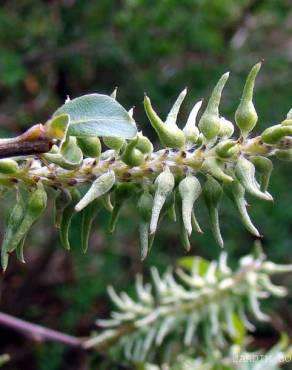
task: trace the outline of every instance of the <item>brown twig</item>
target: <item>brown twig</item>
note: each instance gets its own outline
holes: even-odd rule
[[[4,158],[17,156],[30,155],[40,153],[44,153],[49,151],[52,145],[52,140],[45,135],[44,126],[39,124],[33,126],[21,135],[14,138],[6,139],[0,139],[0,158]]]

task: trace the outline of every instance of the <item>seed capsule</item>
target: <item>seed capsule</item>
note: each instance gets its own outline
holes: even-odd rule
[[[144,191],[140,197],[138,203],[138,212],[140,217],[139,226],[140,241],[141,255],[141,259],[144,260],[148,254],[149,248],[150,250],[149,239],[149,227],[152,213],[153,203],[153,198],[151,194],[147,191]]]
[[[228,120],[223,117],[220,117],[220,129],[218,135],[218,137],[223,138],[228,138],[232,136],[234,132],[234,126],[232,122]]]
[[[268,158],[261,156],[255,156],[250,158],[251,161],[254,165],[256,169],[261,175],[261,179],[260,190],[264,192],[268,190],[267,189],[269,184],[271,174],[273,170],[273,165],[272,161]]]
[[[172,193],[175,183],[173,175],[167,167],[163,172],[159,174],[155,181],[155,189],[156,187],[155,193],[152,211],[150,226],[150,234],[154,234],[156,230],[159,217],[162,208],[168,196]]]
[[[281,125],[284,126],[291,126],[292,124],[292,117],[290,118],[288,118],[281,122]]]
[[[192,223],[193,207],[195,202],[201,194],[201,187],[200,183],[196,177],[192,176],[186,176],[179,184],[179,193],[182,200],[182,217],[185,228],[190,236],[192,232]]]
[[[70,191],[64,188],[65,189],[60,189],[60,191],[57,196],[55,200],[55,226],[59,229],[62,217],[62,216],[64,209],[69,205],[72,200],[71,194]]]
[[[151,103],[150,99],[145,95],[144,100],[144,107],[149,120],[152,126],[156,132],[161,142],[165,147],[172,148],[177,148],[179,149],[184,147],[185,143],[185,137],[183,131],[178,128],[176,124],[170,122],[167,124],[162,121],[153,109]]]
[[[206,109],[201,118],[199,122],[199,127],[204,136],[209,140],[213,139],[219,134],[220,128],[219,108],[219,104],[221,99],[222,91],[229,77],[229,72],[223,75],[218,82],[213,91],[210,98]]]
[[[250,131],[254,128],[258,120],[258,116],[253,103],[253,93],[255,81],[257,75],[261,67],[261,63],[257,63],[251,70],[246,80],[246,81],[240,103],[235,113],[235,120],[237,125],[240,129],[243,137],[246,137]]]
[[[223,247],[223,241],[220,230],[219,221],[218,209],[219,205],[223,192],[222,188],[218,181],[211,176],[207,174],[207,180],[203,187],[203,194],[205,201],[209,214],[211,226],[212,231],[215,238],[220,247]]]
[[[123,205],[130,197],[134,195],[136,189],[136,185],[132,183],[120,183],[122,184],[118,184],[114,192],[115,201],[112,213],[111,212],[110,226],[109,228],[110,232],[113,232],[116,226],[121,209]]]
[[[228,158],[232,157],[238,153],[239,152],[239,148],[238,141],[234,140],[225,140],[220,142],[216,145],[215,150],[217,155],[222,158]]]
[[[103,137],[103,141],[105,145],[109,148],[117,151],[121,150],[124,145],[125,145],[126,141],[124,139],[113,137]]]
[[[20,196],[8,217],[6,223],[6,228],[1,248],[1,263],[3,271],[7,270],[9,255],[9,253],[13,251],[13,248],[11,248],[11,243],[18,228],[24,216],[25,210],[25,205],[22,198]]]
[[[142,134],[142,132],[139,132],[138,135],[138,141],[136,147],[139,150],[144,154],[151,154],[153,151],[153,146],[151,142],[147,137]]]
[[[187,252],[189,251],[191,247],[189,239],[189,234],[185,226],[185,223],[183,218],[182,207],[182,201],[179,196],[176,202],[176,212],[178,216],[179,230],[179,234],[181,242],[184,248]]]
[[[18,163],[15,161],[11,159],[0,159],[0,173],[5,174],[14,174],[18,172],[19,168]]]
[[[291,162],[292,160],[292,147],[291,149],[281,150],[276,150],[275,154],[278,159],[284,161]]]
[[[260,237],[260,234],[256,228],[253,224],[248,214],[246,205],[245,196],[245,190],[243,186],[236,179],[233,183],[225,184],[224,189],[229,198],[233,201],[236,206],[238,210],[243,224],[249,232],[257,237]]]
[[[90,233],[92,226],[92,224],[99,211],[101,207],[100,199],[97,199],[89,204],[83,211],[82,213],[81,228],[81,248],[84,254],[87,252],[89,240]]]
[[[255,166],[248,160],[241,156],[238,160],[234,171],[236,176],[238,180],[245,189],[251,194],[261,199],[270,201],[273,200],[272,196],[267,192],[262,192],[260,189],[255,177]]]
[[[100,141],[98,137],[86,137],[82,138],[80,137],[78,138],[77,139],[77,144],[82,151],[85,156],[93,158],[99,158],[101,153],[101,145]]]
[[[60,239],[62,244],[65,249],[69,250],[70,248],[69,235],[69,231],[71,223],[73,217],[76,213],[75,208],[76,204],[80,199],[80,195],[79,191],[75,188],[71,188],[73,189],[70,189],[71,197],[72,200],[64,210],[61,218],[60,227]]]
[[[88,205],[89,203],[103,195],[109,192],[113,186],[115,182],[115,174],[111,169],[109,172],[105,173],[99,177],[93,182],[91,186],[87,192],[80,201],[76,204],[75,208],[76,212],[80,211]]]
[[[223,163],[218,159],[214,157],[210,157],[205,159],[201,168],[201,169],[204,173],[208,173],[220,181],[227,182],[232,182],[233,178],[225,173],[222,168],[223,167]]]
[[[201,101],[197,102],[191,111],[186,124],[184,128],[183,129],[186,139],[186,141],[191,143],[194,144],[197,142],[199,135],[199,130],[196,126],[196,119],[198,112],[201,107],[202,103],[202,99]]]
[[[267,128],[261,135],[262,141],[268,144],[274,144],[281,140],[283,137],[288,136],[292,136],[292,125],[279,125],[281,124]]]
[[[10,243],[9,249],[12,251],[16,248],[21,241],[25,238],[31,227],[40,217],[44,211],[46,207],[47,203],[47,195],[45,190],[42,184],[38,183],[36,190],[31,194],[25,207],[24,214],[20,223],[14,233],[13,238]]]
[[[133,167],[138,166],[139,166],[145,161],[143,153],[140,150],[136,149],[138,142],[138,135],[137,137],[129,142],[126,146],[121,157],[122,161],[126,164]]]

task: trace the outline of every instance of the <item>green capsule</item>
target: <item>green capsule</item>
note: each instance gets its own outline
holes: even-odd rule
[[[240,129],[243,137],[246,137],[249,133],[255,126],[258,120],[258,116],[253,103],[253,94],[255,82],[256,77],[261,67],[261,63],[257,63],[251,70],[246,80],[246,81],[240,103],[235,113],[235,120],[237,125]]]
[[[203,101],[201,100],[195,104],[190,113],[186,124],[184,128],[183,129],[186,139],[186,141],[191,143],[194,144],[196,143],[199,137],[200,132],[196,125],[196,120],[198,112],[201,107]]]
[[[234,132],[234,126],[232,122],[228,120],[223,117],[220,117],[220,129],[218,135],[218,137],[223,138],[228,138],[232,136]]]
[[[283,161],[290,162],[292,161],[292,148],[288,149],[278,150],[276,150],[275,154],[278,159]]]
[[[173,175],[167,167],[163,172],[158,175],[155,181],[155,192],[151,218],[150,227],[150,234],[154,234],[157,228],[160,213],[165,202],[167,198],[172,192],[174,188],[175,182]]]
[[[292,125],[283,125],[279,124],[268,128],[261,134],[262,141],[265,143],[270,144],[274,144],[276,143],[286,136],[292,136]]]
[[[106,146],[110,149],[112,149],[118,151],[122,149],[126,142],[124,139],[115,137],[103,137],[103,141]]]
[[[230,158],[239,153],[239,145],[238,141],[234,140],[223,140],[216,145],[215,150],[217,155],[221,158]]]
[[[69,250],[70,248],[69,235],[69,231],[72,219],[75,214],[76,214],[75,207],[78,202],[80,198],[80,194],[78,190],[76,188],[72,188],[71,190],[70,188],[71,197],[71,201],[68,205],[64,210],[62,216],[60,226],[60,239],[62,244],[65,249]]]
[[[139,223],[140,246],[141,250],[141,260],[144,260],[148,254],[149,248],[150,250],[149,235],[149,227],[152,213],[153,203],[153,198],[151,194],[146,190],[142,194],[139,199],[137,207],[140,220]]]
[[[25,210],[25,204],[21,196],[19,196],[17,201],[11,212],[8,217],[6,223],[6,227],[4,237],[1,248],[1,263],[3,271],[7,270],[9,255],[13,250],[13,245],[11,248],[11,243],[18,228],[24,216]]]
[[[182,199],[179,197],[177,197],[176,204],[176,214],[178,215],[179,233],[180,239],[182,244],[184,248],[187,252],[190,251],[191,247],[189,239],[189,235],[190,235],[189,231],[187,230],[185,226],[184,217],[182,211],[183,206],[182,203]]]
[[[122,161],[129,166],[133,167],[142,165],[143,164],[145,160],[144,155],[141,151],[136,148],[138,143],[138,135],[136,138],[130,141],[129,142],[126,146],[121,156]]]
[[[62,216],[64,209],[70,204],[72,200],[71,193],[69,190],[64,188],[65,189],[60,189],[60,190],[55,200],[55,217],[54,215],[55,222],[55,226],[59,229],[62,217]]]
[[[224,163],[218,159],[214,157],[210,157],[205,159],[202,165],[201,170],[203,173],[208,173],[220,181],[227,182],[232,182],[233,178],[225,173],[223,170],[223,167]]]
[[[229,198],[232,200],[237,208],[241,218],[242,222],[245,227],[249,232],[257,237],[261,237],[259,232],[253,224],[248,214],[247,209],[247,204],[245,198],[245,190],[243,186],[236,179],[233,183],[225,184],[224,189]]]
[[[77,140],[77,144],[82,151],[83,155],[93,158],[99,158],[101,153],[101,143],[98,137],[78,137]]]
[[[139,150],[144,154],[151,154],[153,151],[153,146],[150,140],[141,133],[143,132],[139,132],[138,135],[138,141],[136,147]]]
[[[88,191],[76,205],[75,208],[76,212],[80,211],[84,208],[91,202],[96,199],[109,192],[113,186],[115,182],[115,173],[111,170],[107,172],[98,177],[92,184]]]
[[[196,177],[190,175],[184,178],[179,184],[178,188],[180,196],[182,200],[182,218],[184,226],[188,233],[190,236],[192,232],[192,217],[194,217],[193,208],[195,202],[201,194],[201,187],[200,183]]]
[[[124,204],[130,197],[134,195],[136,189],[136,185],[132,183],[122,183],[117,185],[114,191],[114,198],[115,200],[113,210],[111,214],[109,229],[111,233],[113,232],[116,226],[120,213],[121,209]]]
[[[267,190],[269,183],[272,171],[273,171],[273,164],[271,160],[269,158],[261,156],[253,156],[255,157],[250,157],[251,162],[253,163],[256,169],[260,174],[261,175],[261,179],[260,190],[264,192]]]
[[[238,158],[238,160],[234,170],[235,175],[238,180],[245,189],[248,192],[256,197],[257,197],[264,200],[271,201],[273,200],[272,196],[266,191],[265,192],[261,191],[255,177],[255,166],[248,160],[242,156]]]
[[[81,248],[84,254],[87,252],[88,248],[90,232],[92,227],[92,224],[99,211],[101,207],[101,203],[99,198],[89,204],[82,212],[81,227]]]
[[[213,234],[216,240],[220,247],[223,247],[223,241],[220,230],[219,221],[218,209],[219,205],[223,192],[222,188],[218,181],[211,176],[207,174],[207,180],[203,187],[203,194],[204,198],[209,214],[210,221]]]
[[[14,233],[13,238],[10,243],[9,249],[12,251],[19,245],[26,236],[29,231],[31,227],[40,217],[46,208],[47,202],[47,194],[42,184],[38,182],[36,190],[31,193],[25,206],[24,214],[20,223]]]
[[[178,128],[176,124],[172,122],[164,123],[159,117],[153,109],[150,100],[145,94],[144,99],[144,107],[149,120],[152,126],[156,132],[161,142],[165,147],[172,148],[176,148],[180,149],[184,147],[185,143],[185,137],[183,131]]]
[[[212,93],[210,98],[206,109],[200,119],[199,124],[199,128],[207,140],[211,140],[215,138],[219,133],[220,129],[219,106],[223,89],[229,77],[229,71],[220,78]]]
[[[18,172],[19,168],[18,163],[15,161],[11,159],[0,159],[0,173],[3,174],[14,174]]]
[[[281,125],[284,126],[291,126],[292,124],[292,117],[290,118],[288,118],[281,122]]]

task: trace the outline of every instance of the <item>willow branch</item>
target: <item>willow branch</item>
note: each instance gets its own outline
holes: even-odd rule
[[[10,328],[27,336],[41,342],[46,341],[54,342],[63,344],[69,347],[75,348],[84,349],[83,340],[79,338],[72,336],[38,325],[30,323],[20,319],[14,317],[5,313],[0,312],[0,325],[4,327]]]

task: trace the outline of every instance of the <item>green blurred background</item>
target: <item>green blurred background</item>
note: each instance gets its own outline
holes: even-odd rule
[[[230,69],[231,77],[224,92],[221,113],[231,120],[239,100],[245,77],[251,66],[261,59],[265,61],[257,81],[255,103],[259,116],[258,131],[283,119],[292,105],[292,0],[94,0],[90,1],[58,0],[2,0],[0,11],[0,133],[2,137],[18,134],[32,124],[45,121],[67,96],[74,97],[90,92],[111,93],[115,86],[119,86],[118,99],[125,108],[136,106],[134,116],[143,132],[156,140],[141,106],[144,90],[150,96],[157,111],[165,116],[177,95],[186,86],[190,89],[179,118],[183,123],[195,100],[207,96],[222,73]],[[177,228],[168,219],[163,222],[150,255],[144,263],[140,262],[135,210],[130,205],[124,209],[115,234],[111,235],[107,232],[108,216],[105,212],[100,214],[93,230],[89,253],[84,256],[79,249],[78,218],[74,220],[72,231],[73,249],[69,254],[61,249],[57,233],[52,226],[52,208],[47,212],[47,216],[34,227],[26,246],[27,265],[20,265],[14,259],[2,279],[0,309],[13,315],[79,336],[86,336],[94,326],[95,317],[106,317],[110,308],[106,294],[106,286],[111,283],[118,289],[132,290],[134,276],[138,271],[148,275],[150,265],[156,265],[161,271],[185,253],[180,245]],[[270,189],[275,199],[274,205],[252,199],[250,210],[253,219],[264,236],[263,247],[269,258],[282,263],[292,261],[292,181],[291,164],[276,163]],[[119,369],[105,358],[73,352],[59,345],[38,344],[0,327],[0,352],[9,352],[13,357],[7,369],[32,370]],[[243,227],[230,202],[226,198],[222,205],[221,224],[227,250],[232,263],[252,249],[253,239]],[[268,347],[277,340],[277,331],[292,333],[292,301],[291,296],[278,303],[269,301],[267,310],[274,310],[272,325],[261,327],[256,334],[260,346]],[[199,219],[205,231],[205,235],[192,237],[192,253],[208,258],[217,258],[220,251],[210,234],[205,208],[200,206]],[[291,288],[291,280],[287,276],[280,281]],[[4,211],[0,231],[3,236]],[[5,208],[11,207],[12,198]]]

